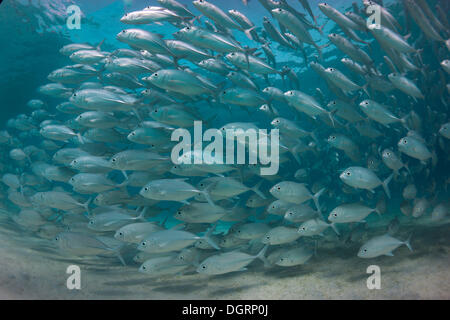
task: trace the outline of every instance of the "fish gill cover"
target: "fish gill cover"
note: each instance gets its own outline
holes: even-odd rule
[[[342,255],[359,259],[373,259],[382,267],[415,251],[427,254],[428,246],[415,245],[432,233],[448,235],[450,123],[448,117],[450,86],[448,1],[328,1],[207,1],[179,2],[174,0],[142,1],[10,1],[0,7],[2,49],[0,53],[0,94],[2,106],[0,234],[17,247],[32,247],[33,253],[46,259],[106,269],[131,270],[146,278],[167,279],[186,278],[194,281],[203,275],[214,276],[233,272],[237,280],[246,272],[279,273],[283,267],[301,271],[306,263],[313,268]],[[346,260],[345,270],[353,270],[354,260]],[[448,289],[438,297],[449,297]],[[448,260],[448,242],[444,251]],[[121,272],[113,274],[120,281]]]

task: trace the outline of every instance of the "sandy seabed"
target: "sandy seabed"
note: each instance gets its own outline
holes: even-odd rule
[[[260,261],[252,262],[248,271],[212,277],[191,273],[185,275],[155,279],[139,273],[137,264],[122,267],[115,258],[106,258],[98,263],[91,263],[81,260],[74,262],[44,251],[39,251],[17,230],[0,229],[0,299],[450,299],[450,236],[448,224],[444,226],[415,230],[411,243],[414,249],[412,254],[404,245],[394,251],[395,257],[385,256],[373,259],[361,259],[356,256],[359,244],[348,247],[336,248],[319,248],[317,256],[304,265],[290,268],[276,267],[266,270]],[[77,264],[81,269],[81,290],[70,290],[66,288],[67,266]],[[369,265],[378,265],[381,270],[381,289],[369,290],[365,284],[370,275],[365,272]]]

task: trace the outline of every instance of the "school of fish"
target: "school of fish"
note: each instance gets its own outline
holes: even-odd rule
[[[221,9],[220,1],[195,0],[189,7],[174,0],[158,0],[145,8],[124,14],[120,21],[124,27],[115,37],[125,48],[103,51],[108,44],[71,43],[59,49],[68,64],[48,74],[48,83],[37,88],[36,98],[28,102],[29,112],[7,120],[6,129],[0,132],[1,205],[2,227],[18,227],[37,240],[34,244],[69,259],[136,266],[136,271],[155,277],[196,273],[214,275],[246,270],[261,264],[266,268],[299,266],[313,259],[327,259],[319,254],[324,242],[339,246],[357,243],[354,255],[365,259],[391,255],[403,245],[413,252],[414,236],[400,236],[402,230],[449,225],[449,178],[450,124],[448,116],[450,91],[450,27],[445,1],[403,0],[384,7],[382,1],[361,0],[345,13],[324,2],[312,9],[307,0],[257,0],[245,5],[264,7],[266,15],[253,22],[242,11]],[[275,175],[261,175],[262,164],[173,164],[171,134],[178,128],[192,129],[195,121],[202,121],[206,127],[279,130],[279,172]],[[379,12],[380,23],[367,24],[371,12]],[[277,54],[289,56],[294,63],[278,63]],[[319,89],[309,83],[311,75],[322,85]],[[147,26],[162,28],[161,34],[146,30]],[[390,221],[377,228],[377,223],[391,214]],[[172,35],[163,32],[168,25],[177,29]]]

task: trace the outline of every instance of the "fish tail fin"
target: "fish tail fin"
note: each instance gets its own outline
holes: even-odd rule
[[[250,189],[257,194],[257,195],[263,199],[267,199],[267,198],[259,189],[259,188],[261,185],[263,181],[264,180],[262,180],[258,182],[255,186]]]
[[[165,215],[165,216],[159,223],[159,225],[163,227],[164,228],[169,216],[170,215]]]
[[[101,51],[101,47],[104,43],[106,39],[105,37],[104,39],[99,42],[95,47],[97,51]]]
[[[317,136],[316,132],[312,131],[310,135],[313,140],[318,144],[320,143],[320,141]],[[336,111],[337,113],[337,108]]]
[[[335,123],[334,114],[337,113],[338,109],[335,109],[333,110],[329,112],[328,111],[328,115],[331,121],[334,128],[335,128]]]
[[[301,165],[302,167],[302,162],[299,154],[293,151],[291,151],[291,153],[294,158],[300,167]]]
[[[143,121],[142,118],[139,113],[137,108],[133,107],[132,109],[138,120],[141,122]]]
[[[403,163],[405,164],[403,165],[405,169],[406,169],[410,176],[412,175],[408,164],[407,163]]]
[[[386,194],[390,200],[391,196],[388,184],[389,184],[392,179],[394,175],[394,173],[391,173],[391,175],[383,181],[382,185]]]
[[[264,264],[264,266],[268,266],[269,265],[269,261],[266,259],[265,254],[269,246],[270,245],[266,244],[255,257],[255,259],[260,259]]]
[[[318,201],[320,196],[326,191],[326,188],[322,188],[322,189],[317,192],[317,193],[313,195],[313,200],[315,204],[316,208],[320,213],[321,211],[319,201]]]
[[[76,134],[78,139],[80,143],[81,144],[85,144],[85,140],[84,139],[81,135],[82,134],[78,133]]]
[[[340,236],[340,234],[335,224],[336,223],[330,223],[329,225],[338,236]]]
[[[413,234],[410,234],[406,241],[404,243],[408,248],[412,253],[413,251],[413,250],[410,243],[412,235]]]
[[[187,22],[191,25],[193,25],[195,21],[201,22],[200,21],[201,17],[203,17],[203,14],[202,14],[198,16],[195,16],[190,20]]]
[[[329,19],[326,19],[325,23],[321,26],[318,27],[318,31],[323,37],[324,33],[323,35],[323,30],[326,25],[329,21]],[[317,21],[315,15],[314,18],[317,25]]]
[[[118,259],[119,259],[122,264],[122,265],[126,266],[126,263],[120,252],[120,248],[118,251],[117,249],[116,255]]]
[[[82,204],[82,205],[88,214],[89,215],[90,215],[90,211],[89,206],[91,202],[93,199],[91,196],[86,202]]]
[[[407,114],[407,115],[401,118],[400,121],[405,128],[406,129],[409,131],[410,131],[410,127],[409,129],[407,121],[409,119],[410,115],[411,114]]]
[[[204,195],[204,196],[207,201],[211,206],[215,207],[215,205],[210,196],[210,193],[209,193],[213,186],[215,186],[215,183],[212,183],[203,190],[199,192]]]
[[[267,105],[271,113],[276,116],[279,116],[279,112],[275,109],[270,100],[269,102],[268,100]]]
[[[202,238],[203,239],[208,242],[211,246],[217,250],[220,250],[220,248],[211,237],[212,234],[215,229],[216,225],[217,227],[217,222],[212,225],[212,226],[206,233]]]
[[[141,220],[145,221],[145,215],[148,209],[148,207],[144,207],[139,215],[139,216],[136,217],[136,220]]]
[[[122,264],[122,265],[126,266],[126,263],[121,254],[121,252],[120,252],[123,246],[123,245],[120,246],[116,248],[112,248],[108,247],[104,248],[109,251],[113,252],[120,261]]]
[[[373,211],[379,215],[381,217],[382,216],[381,212],[377,209],[379,208],[374,208]]]
[[[369,83],[366,83],[366,84],[362,86],[362,89],[369,98],[370,98],[370,95],[368,91],[368,87]]]
[[[248,39],[253,40],[254,40],[254,38],[251,33],[256,27],[257,26],[254,26],[248,29],[245,29],[244,32]]]

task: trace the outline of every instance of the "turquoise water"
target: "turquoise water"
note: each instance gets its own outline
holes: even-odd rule
[[[427,20],[442,40],[433,39],[427,26],[416,24],[417,17],[406,13],[400,1],[384,1],[384,5],[398,22],[397,32],[413,50],[402,55],[410,64],[393,61],[399,73],[414,83],[423,95],[421,99],[398,89],[387,77],[392,72],[385,57],[401,56],[392,43],[393,54],[376,40],[370,31],[355,31],[361,41],[350,40],[371,59],[360,74],[347,68],[340,59],[349,57],[328,40],[327,35],[335,33],[348,38],[342,28],[319,9],[319,1],[310,1],[317,25],[298,1],[290,0],[288,4],[304,15],[308,32],[322,54],[312,44],[303,43],[303,51],[280,45],[265,33],[262,22],[265,15],[279,31],[280,23],[257,1],[211,1],[225,12],[234,8],[251,20],[261,41],[250,40],[241,29],[228,30],[223,36],[234,41],[246,57],[252,55],[272,70],[268,77],[237,67],[226,55],[230,52],[218,52],[204,46],[204,52],[224,63],[228,72],[221,74],[201,68],[198,60],[181,57],[175,63],[169,52],[164,54],[169,62],[166,66],[154,56],[144,54],[116,37],[124,29],[138,28],[161,36],[160,41],[174,39],[174,33],[193,21],[152,23],[141,25],[120,23],[123,14],[160,4],[156,1],[20,1],[6,0],[0,5],[1,39],[0,63],[1,138],[1,234],[11,238],[10,252],[31,248],[31,254],[42,258],[37,269],[45,275],[46,263],[49,270],[64,268],[67,263],[86,265],[86,269],[113,270],[115,280],[127,282],[131,273],[145,279],[188,279],[195,282],[203,265],[232,264],[243,258],[247,263],[228,271],[235,281],[261,271],[270,274],[311,262],[321,266],[337,259],[333,254],[342,250],[342,254],[362,263],[357,255],[371,239],[386,234],[398,241],[391,250],[383,249],[371,260],[382,265],[433,252],[435,247],[444,248],[443,260],[448,262],[447,244],[449,199],[448,69],[440,64],[449,58],[449,22],[436,11]],[[244,123],[262,129],[280,129],[280,161],[278,174],[271,176],[258,175],[261,166],[233,165],[222,173],[204,168],[201,174],[176,175],[172,170],[170,133],[180,127],[178,120],[187,117],[183,110],[194,120],[203,121],[204,129],[219,128],[231,123]],[[95,62],[81,62],[94,76],[76,83],[64,83],[68,95],[43,94],[38,88],[51,82],[47,76],[54,70],[79,63],[59,50],[72,43],[98,45],[104,57]],[[99,104],[83,105],[73,97],[83,89],[110,87],[123,98],[138,100],[126,109],[100,109],[116,120],[116,124],[93,133],[94,126],[84,126],[75,120],[81,113],[99,109]],[[374,211],[364,217],[329,225],[313,234],[266,245],[270,231],[280,227],[281,239],[313,219],[323,224],[332,222],[329,216],[334,208],[348,203],[359,203]],[[117,49],[131,49],[143,60],[153,61],[161,65],[155,70],[134,73],[131,79],[140,83],[135,87],[106,80],[106,61],[118,58]],[[209,82],[202,94],[189,96],[143,79],[163,69],[172,70],[190,70]],[[175,246],[173,237],[155,240],[150,232],[134,243],[117,238],[118,229],[140,221],[136,216],[146,209],[145,220],[162,230],[185,231],[184,245]],[[80,182],[77,187],[68,179],[82,172],[70,164],[77,156],[70,148],[82,149],[84,155],[100,157],[112,167],[107,170],[100,166],[88,172],[102,174],[104,179],[93,188],[88,180]],[[145,196],[142,190],[154,180],[174,181],[181,178],[203,193],[175,201],[184,190],[175,193],[174,199]],[[322,109],[319,116],[310,116],[287,100],[272,99],[262,90],[269,86],[287,92],[294,89],[312,97]],[[111,161],[120,151],[145,150],[164,159],[142,169],[114,167]],[[239,97],[233,102],[223,100],[223,91],[241,87],[226,75],[231,71],[241,71],[257,87],[245,98]],[[362,167],[379,181],[368,188],[347,183],[339,176],[349,167]],[[347,92],[331,81],[311,67],[311,62],[339,70],[358,88]],[[137,128],[165,126],[151,134],[164,134],[167,140],[158,145],[132,142],[127,136]],[[207,197],[223,210],[221,218],[212,219],[213,209],[192,209],[191,214],[199,214],[203,220],[194,222],[176,217],[179,210],[199,203],[208,206]],[[152,102],[142,95],[147,88],[171,98],[179,106],[169,109],[177,115],[171,121],[151,114],[172,105],[160,101]],[[397,119],[386,125],[376,120],[376,113],[367,114],[358,106],[366,98],[381,104]],[[142,270],[143,263],[162,255],[172,258],[161,269],[180,264],[184,268],[162,275]],[[82,12],[80,29],[68,30],[66,7],[77,4]],[[163,248],[174,244],[174,248],[136,258],[144,250],[137,245],[149,237]],[[292,197],[275,192],[276,186],[285,180],[306,188],[306,196],[299,191]],[[307,250],[305,261],[295,254],[296,264],[288,267],[278,260],[293,247]],[[350,121],[328,103],[338,100],[344,101],[361,119]],[[382,157],[384,149],[391,149],[405,166],[394,172]],[[315,212],[313,216],[293,222],[284,216],[293,207]],[[336,148],[328,138],[344,134],[358,149]],[[224,181],[227,176],[235,184],[224,187],[227,195],[218,195],[219,182],[206,189],[202,179]],[[71,132],[65,139],[60,131],[51,137],[40,130],[50,124],[62,126]],[[411,137],[418,147],[409,154],[397,146],[403,137]],[[353,10],[351,0],[327,2],[342,13]],[[246,258],[230,257],[215,263],[214,257],[226,252],[245,252]],[[144,181],[133,185],[126,180],[135,172],[145,172]],[[267,60],[261,44],[268,41],[277,63]],[[90,226],[89,222],[112,212],[123,216],[107,216],[104,225]],[[387,256],[399,246],[403,247],[410,238],[414,253],[402,247],[400,256]],[[447,1],[426,1],[431,8],[439,7],[448,14]],[[270,209],[276,199],[286,200],[286,208],[277,212]],[[272,122],[277,118],[288,119],[294,127],[278,127]],[[77,106],[68,114],[55,106],[70,102]],[[57,193],[53,199],[38,196],[60,191],[72,199],[63,201]],[[278,72],[289,66],[296,78],[282,77]],[[375,137],[361,130],[365,124],[380,133]],[[67,161],[58,161],[54,155],[68,149]],[[196,16],[201,14],[190,1],[182,1]],[[263,102],[238,106],[244,100],[256,97]],[[31,108],[29,100],[43,101],[43,107]],[[266,285],[275,287],[277,279],[266,277]],[[447,287],[443,291],[430,296],[448,297]],[[264,102],[270,104],[268,113],[259,109]],[[432,263],[426,256],[417,269]],[[193,24],[205,27],[205,16]],[[350,261],[348,265],[338,263],[340,270],[353,267]],[[390,198],[382,185],[386,178],[390,194]],[[191,254],[188,263],[179,258],[184,254]],[[239,188],[251,188],[257,185],[257,192],[247,189],[235,192]],[[373,81],[376,76],[382,83],[382,89]],[[406,186],[417,190],[406,195]],[[287,277],[298,278],[299,274],[292,272]],[[236,245],[228,246],[229,240],[236,240]],[[19,254],[14,259],[28,261]],[[316,193],[319,205],[311,199]],[[212,284],[218,272],[210,275]],[[259,205],[248,205],[251,198]],[[447,274],[435,276],[446,280]],[[257,297],[250,292],[245,298]],[[257,196],[260,190],[266,199]],[[55,268],[55,261],[63,263]],[[238,218],[229,218],[233,212]],[[431,22],[433,17],[441,23]]]

